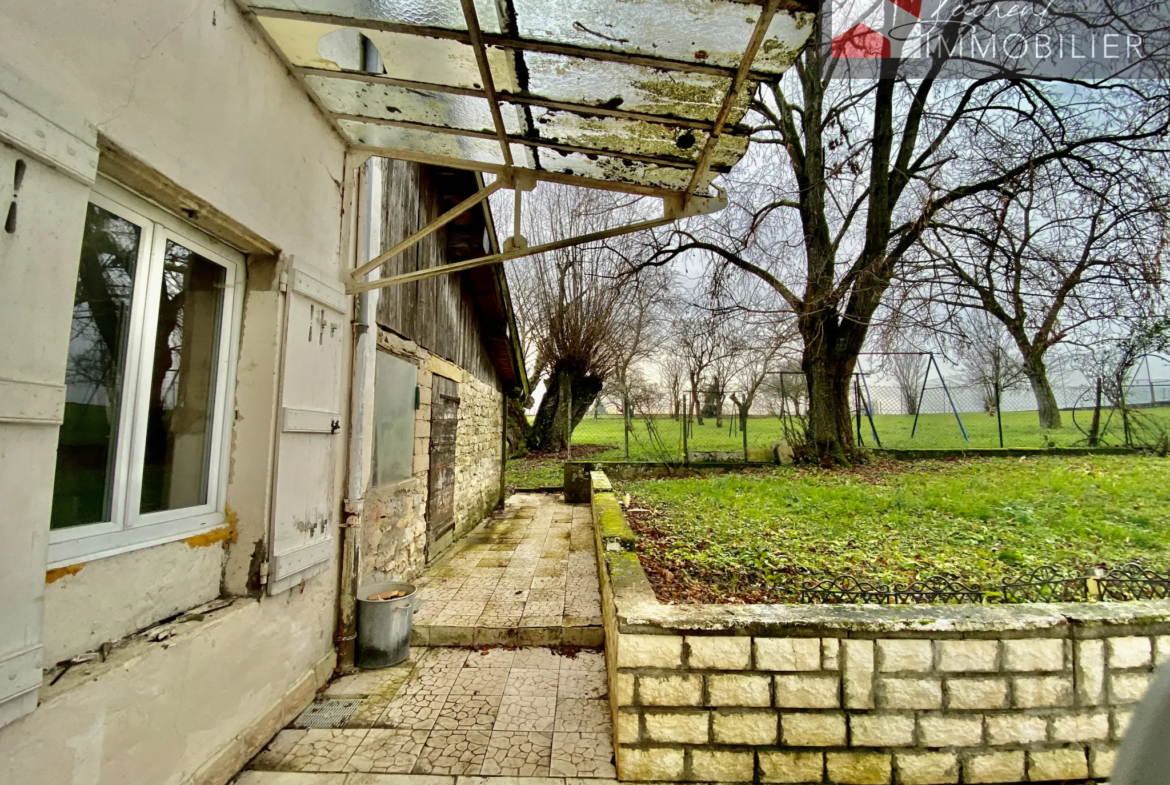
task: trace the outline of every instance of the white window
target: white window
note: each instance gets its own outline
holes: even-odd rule
[[[59,437],[50,531],[50,567],[190,536],[223,523],[237,342],[244,271],[242,255],[153,205],[108,182],[99,180],[88,204],[77,281],[67,363],[65,414]]]
[[[409,478],[412,474],[415,419],[415,412],[418,403],[417,366],[383,351],[378,351],[375,370],[374,449],[372,477],[372,487],[379,487]]]

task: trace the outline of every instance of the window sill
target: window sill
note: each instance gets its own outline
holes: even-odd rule
[[[224,524],[225,518],[224,513],[216,511],[197,514],[142,526],[111,531],[96,531],[89,536],[70,530],[59,530],[51,534],[48,556],[48,569],[61,568],[184,539],[205,533]]]

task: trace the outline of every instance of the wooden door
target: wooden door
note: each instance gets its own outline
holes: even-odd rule
[[[428,479],[426,560],[431,561],[451,543],[455,524],[454,513],[455,461],[459,398],[459,388],[458,383],[436,374],[433,379],[431,407],[430,461]]]

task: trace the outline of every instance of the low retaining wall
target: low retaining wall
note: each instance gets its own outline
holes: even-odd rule
[[[633,550],[634,538],[604,472],[592,472],[590,486],[600,572],[618,777],[625,781],[664,780],[727,782],[941,785],[947,783],[1044,782],[1108,777],[1122,732],[1159,663],[1170,658],[1170,602],[953,606],[664,605],[658,602]]]

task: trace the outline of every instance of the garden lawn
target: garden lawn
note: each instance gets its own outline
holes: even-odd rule
[[[508,461],[505,480],[510,492],[518,490],[557,487],[563,486],[563,466],[566,459],[565,451],[555,452],[533,453],[521,458],[512,458]],[[581,444],[572,446],[572,455],[573,459],[610,460],[621,460],[621,454],[606,445]]]
[[[850,470],[775,468],[714,476],[629,482],[619,488],[633,496],[629,519],[638,536],[639,555],[661,600],[709,602],[795,602],[803,584],[844,574],[875,582],[906,582],[945,573],[989,589],[1024,568],[1050,564],[1069,569],[1116,566],[1136,560],[1164,572],[1170,561],[1170,460],[1154,457],[1102,456],[998,458],[904,462],[885,460]]]
[[[953,413],[922,414],[916,426],[912,415],[875,415],[873,426],[864,417],[861,422],[862,444],[869,449],[877,447],[872,433],[875,429],[883,447],[893,449],[954,449],[969,448],[992,449],[1000,447],[997,418],[984,413],[960,414],[967,436],[966,440]],[[1089,427],[1090,412],[1076,412],[1076,424],[1072,411],[1062,411],[1064,427],[1058,430],[1041,431],[1036,411],[1002,413],[1004,448],[1086,447],[1086,436],[1077,426]],[[645,418],[634,418],[628,456],[633,460],[677,460],[682,454],[681,423],[668,417],[655,418],[648,423]],[[740,451],[743,447],[743,435],[730,415],[725,415],[723,427],[716,427],[714,418],[706,418],[704,425],[693,424],[688,443],[691,451]],[[621,416],[585,417],[574,430],[573,442],[607,445],[619,451],[614,458],[625,458]],[[780,419],[770,416],[751,416],[748,420],[748,447],[768,447],[783,436]],[[1124,444],[1121,415],[1103,411],[1103,424],[1107,428],[1106,443],[1113,446]],[[1140,410],[1134,415],[1143,422],[1155,422],[1170,431],[1170,406]]]

